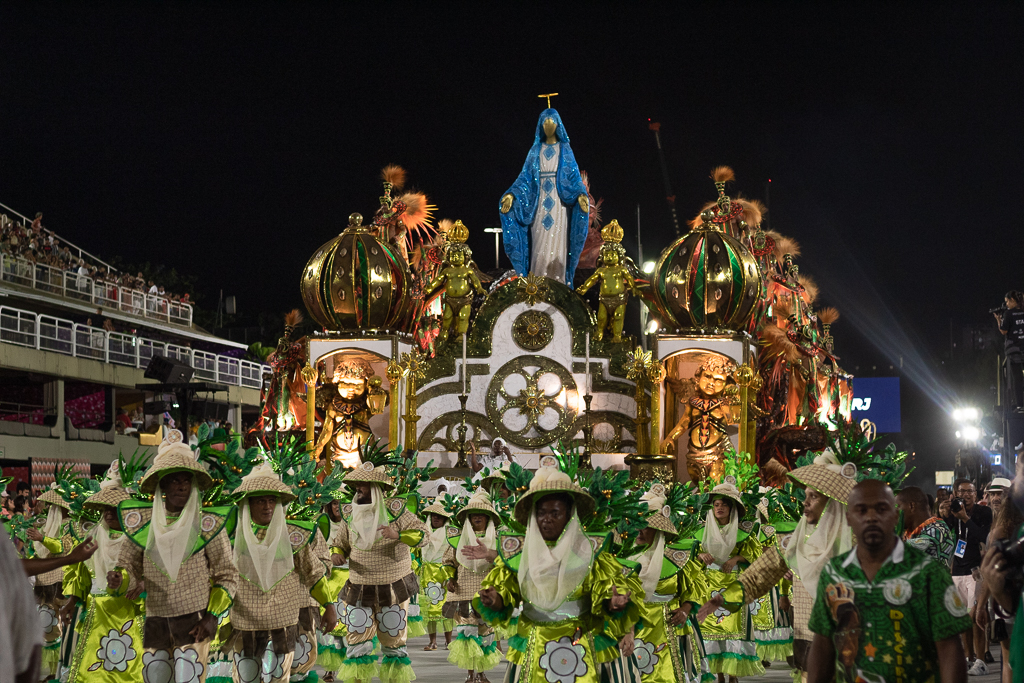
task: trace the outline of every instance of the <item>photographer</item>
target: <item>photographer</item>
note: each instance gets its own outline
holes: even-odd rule
[[[995,600],[989,600],[992,596],[992,591],[985,577],[985,563],[983,559],[982,570],[983,579],[980,584],[977,604],[972,612],[972,618],[980,628],[986,629],[990,640],[1000,644],[1002,654],[1003,672],[1003,683],[1012,683],[1008,665],[1010,646],[1014,620],[1014,610],[1006,610]],[[995,479],[988,489],[991,495],[997,483],[1001,485],[999,491],[1000,495],[1005,493],[1008,497],[1006,502],[995,509],[995,518],[986,547],[995,550],[1000,541],[1014,541],[1017,531],[1024,523],[1024,514],[1008,499],[1012,492],[1006,479]]]
[[[996,319],[1001,333],[1005,336],[1004,347],[1006,362],[1007,394],[1009,406],[1019,412],[1024,404],[1024,396],[1021,391],[1024,387],[1024,340],[1024,293],[1012,289],[1004,298],[1004,308],[994,310],[993,314]]]
[[[1019,526],[1009,534],[1010,543],[993,544],[987,551],[981,569],[987,591],[1007,615],[1024,616],[1024,590],[1022,582],[1024,567],[1024,549],[1020,540],[1024,532],[1024,527]],[[1013,675],[1012,680],[1016,682],[1024,681],[1024,622],[1008,634],[1011,640],[1008,650],[1010,667]],[[1019,513],[1024,513],[1024,459],[1018,459],[1016,477],[1010,491],[1010,498],[1004,501],[1004,509],[1014,505]]]
[[[952,572],[953,581],[969,608],[974,607],[982,557],[981,546],[987,539],[992,523],[992,511],[987,507],[976,504],[976,488],[970,480],[961,478],[955,481],[953,487],[954,497],[949,503],[950,515],[943,519],[956,536]],[[985,632],[976,626],[964,633],[964,648],[970,661],[970,671],[975,675],[982,675],[988,671],[984,659],[991,660],[991,655],[987,656]]]

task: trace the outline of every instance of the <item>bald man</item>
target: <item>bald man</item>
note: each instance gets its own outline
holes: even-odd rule
[[[859,543],[850,551],[835,557],[821,573],[809,627],[815,635],[810,652],[808,680],[812,683],[826,683],[834,679],[841,683],[858,681],[916,683],[931,680],[962,683],[968,679],[960,634],[970,628],[969,607],[953,584],[948,570],[923,552],[907,544],[896,536],[897,508],[892,490],[882,481],[866,479],[855,486],[848,500],[847,519]]]
[[[919,487],[908,487],[901,490],[896,498],[898,510],[903,513],[904,529],[903,540],[908,544],[926,553],[949,568],[955,547],[955,536],[945,522],[939,517],[932,515],[927,496]]]

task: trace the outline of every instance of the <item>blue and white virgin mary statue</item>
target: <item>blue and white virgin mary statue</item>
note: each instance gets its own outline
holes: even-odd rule
[[[531,273],[572,285],[574,275],[588,232],[589,208],[588,195],[558,112],[549,107],[540,115],[533,143],[520,174],[512,186],[502,197],[499,210],[503,230],[505,251],[518,273],[524,275]]]

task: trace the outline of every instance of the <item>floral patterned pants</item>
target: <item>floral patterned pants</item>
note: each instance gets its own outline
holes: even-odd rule
[[[232,640],[230,653],[233,663],[232,680],[236,683],[285,683],[289,680],[294,651],[282,655],[274,652],[275,648],[273,642],[268,642],[261,653],[250,655],[245,654],[242,650],[242,638]]]
[[[396,605],[365,607],[360,603],[346,606],[346,633],[347,657],[353,658],[370,654],[373,649],[372,639],[375,635],[379,640],[385,656],[407,656],[406,647],[408,610],[409,600]]]
[[[210,641],[204,641],[170,649],[145,648],[143,654],[143,683],[205,683],[207,672],[206,666],[208,659]]]

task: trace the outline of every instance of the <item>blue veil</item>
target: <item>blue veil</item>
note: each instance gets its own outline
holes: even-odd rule
[[[578,196],[587,194],[562,121],[557,111],[549,107],[541,113],[536,128],[534,141],[519,176],[505,194],[513,194],[514,200],[511,208],[507,214],[499,214],[503,229],[505,251],[518,273],[522,275],[528,274],[530,269],[531,239],[530,232],[538,203],[540,181],[539,160],[544,138],[543,123],[546,118],[552,118],[557,126],[555,135],[560,143],[560,158],[556,177],[557,193],[563,204],[567,205],[569,237],[567,260],[566,282],[571,288],[575,271],[587,237],[589,216],[581,210],[577,202]]]

